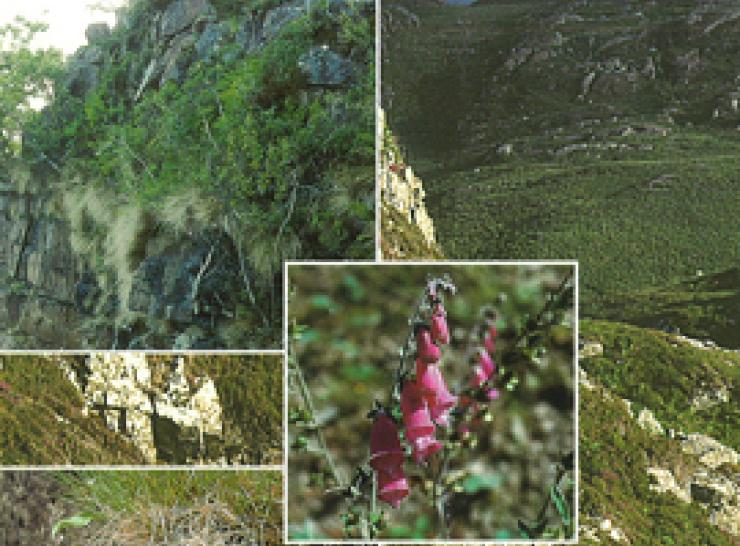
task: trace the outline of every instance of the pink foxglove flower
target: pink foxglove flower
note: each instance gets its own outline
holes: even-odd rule
[[[471,379],[471,385],[476,388],[480,387],[484,382],[488,381],[495,372],[496,369],[495,364],[486,351],[480,351],[479,364],[474,367],[474,373]],[[493,388],[486,389],[486,394],[489,400],[496,400],[500,395],[500,390]]]
[[[443,446],[442,443],[433,436],[423,436],[416,439],[413,443],[413,457],[417,464],[422,464],[433,454],[441,450]]]
[[[487,351],[481,350],[479,354],[479,365],[483,371],[487,375],[486,379],[492,375],[495,371],[496,367],[491,357]]]
[[[480,365],[474,367],[474,371],[473,376],[471,380],[471,385],[476,388],[481,386],[488,378],[489,374],[486,373]]]
[[[404,454],[402,450],[397,427],[393,420],[385,414],[381,414],[376,418],[371,431],[370,440],[371,454],[370,465],[379,472],[390,472],[402,465],[404,458]]]
[[[446,317],[446,313],[441,303],[435,305],[431,321],[431,331],[432,339],[438,343],[443,344],[448,344],[450,340],[449,330]]]
[[[434,364],[426,364],[418,358],[416,364],[417,383],[426,399],[429,407],[430,416],[437,425],[444,426],[449,426],[449,413],[451,409],[457,405],[458,398],[450,393],[445,382],[441,371],[438,365]]]
[[[406,437],[413,446],[415,460],[420,463],[429,456],[442,448],[442,444],[434,438],[435,427],[431,418],[427,402],[420,387],[414,381],[406,381],[401,393],[401,408],[406,428]]]
[[[430,330],[425,326],[420,326],[417,331],[417,351],[418,357],[426,363],[433,363],[438,361],[441,356],[441,349],[433,342]]]
[[[398,508],[401,502],[409,493],[409,486],[401,467],[397,466],[391,472],[379,471],[377,476],[378,480],[378,498],[383,501],[388,503],[394,508]]]

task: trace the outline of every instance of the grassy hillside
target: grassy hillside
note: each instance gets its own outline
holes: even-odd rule
[[[38,465],[85,464],[142,464],[146,461],[135,445],[108,429],[105,423],[96,415],[85,416],[82,412],[85,403],[79,391],[67,378],[60,367],[46,359],[30,356],[3,356],[0,371],[0,458],[3,465],[27,465],[31,462]],[[65,357],[69,360],[78,359],[83,362],[85,357]]]
[[[602,355],[582,359],[581,367],[617,395],[632,400],[636,412],[642,407],[648,407],[664,425],[688,433],[696,432],[706,434],[737,450],[740,446],[736,430],[740,430],[740,354],[722,350],[706,350],[690,346],[673,335],[619,323],[583,320],[580,325],[582,339],[599,342],[603,347]],[[703,409],[696,408],[693,401],[705,393],[717,393],[722,389],[727,389],[727,400]]]
[[[740,349],[740,325],[737,320],[740,315],[740,269],[734,268],[715,274],[697,275],[679,283],[662,287],[617,294],[606,298],[598,312],[600,316],[614,320],[619,320],[646,327],[682,332],[690,337],[711,340],[723,347]]]
[[[701,271],[715,273],[736,265],[740,254],[740,236],[735,215],[740,206],[738,107],[733,101],[739,87],[732,58],[740,43],[740,23],[735,2],[614,2],[496,2],[483,0],[466,7],[407,1],[386,4],[383,93],[390,124],[425,184],[428,205],[444,255],[457,258],[578,258],[581,262],[584,312],[598,316],[604,296],[671,284]]]
[[[687,448],[686,436],[690,434],[708,435],[736,452],[739,445],[736,432],[740,426],[740,414],[737,409],[740,396],[740,355],[721,350],[709,350],[692,347],[668,334],[622,324],[599,321],[581,321],[582,335],[589,343],[600,343],[604,353],[582,358],[581,365],[590,379],[580,387],[581,524],[594,527],[594,521],[606,518],[623,531],[633,544],[734,544],[735,537],[709,523],[718,507],[725,503],[737,522],[737,506],[716,496],[711,504],[702,499],[696,482],[703,473],[716,480],[732,484],[737,479],[738,465],[727,462],[714,466]],[[671,472],[679,486],[689,492],[692,502],[686,502],[671,494],[654,491],[655,480],[648,475],[648,467],[665,469]],[[637,418],[643,409],[650,409],[666,432],[655,435],[638,425]],[[727,399],[708,408],[699,408],[694,399],[704,393],[714,393],[726,389]],[[583,540],[580,544],[593,544],[593,540]],[[630,401],[629,408],[620,397]],[[668,428],[681,433],[669,434]]]

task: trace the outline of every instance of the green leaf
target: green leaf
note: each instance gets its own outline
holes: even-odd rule
[[[318,294],[313,296],[311,301],[314,308],[325,310],[332,312],[337,307],[331,296],[323,294]]]
[[[502,481],[501,476],[497,474],[486,474],[482,475],[472,475],[465,479],[461,484],[465,493],[474,494],[482,490],[490,489],[494,489],[500,486]]]
[[[55,523],[52,529],[52,537],[56,537],[59,531],[71,527],[78,528],[87,526],[92,520],[92,518],[86,516],[82,516],[78,515],[63,519]]]
[[[566,526],[570,524],[570,512],[567,503],[563,497],[562,493],[557,485],[553,485],[550,491],[550,495],[553,502],[564,523]]]

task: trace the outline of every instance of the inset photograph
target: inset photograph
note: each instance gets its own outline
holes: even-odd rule
[[[0,357],[0,466],[123,465],[277,465],[282,463],[282,431],[281,427],[283,383],[281,355],[112,353],[104,352],[78,355],[6,355]]]
[[[80,471],[6,471],[0,472],[0,543],[9,546],[24,546],[35,544],[62,546],[97,546],[196,545],[252,544],[260,546],[281,545],[282,512],[280,499],[281,473],[277,471],[255,470],[232,470]]]
[[[575,540],[577,524],[577,390],[576,385],[577,263],[571,262],[494,263],[433,262],[408,264],[287,263],[287,339],[286,538],[289,543],[432,541],[451,539],[486,541],[529,539],[563,543]]]
[[[281,349],[282,264],[285,259],[373,259],[375,254],[375,18],[372,0],[263,1],[259,0],[40,0],[32,2],[4,2],[0,10],[0,64],[6,68],[0,76],[0,282],[0,350],[206,350]]]

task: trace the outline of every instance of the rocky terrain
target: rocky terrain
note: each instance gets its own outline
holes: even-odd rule
[[[223,356],[220,363],[216,357],[196,356],[157,357],[138,353],[94,353],[88,356],[5,356],[0,374],[0,414],[3,418],[0,434],[4,438],[0,459],[4,465],[123,464],[276,464],[281,460],[280,397],[274,396],[280,387],[281,371],[277,357]]]
[[[6,348],[234,348],[278,346],[279,335],[281,263],[285,257],[372,255],[372,156],[357,144],[356,134],[371,133],[371,92],[363,94],[372,73],[371,33],[372,7],[370,3],[238,2],[226,0],[135,0],[118,12],[115,28],[93,23],[87,30],[87,43],[68,59],[49,104],[24,128],[22,155],[0,165],[0,232],[6,234],[0,247],[0,346]],[[286,146],[296,135],[289,124],[325,131],[333,144],[320,149],[292,148],[298,156],[282,158],[290,173],[272,165],[277,155],[254,157],[249,166],[240,163],[250,150],[229,150],[229,146]],[[329,199],[331,218],[319,218],[315,207]],[[236,141],[232,136],[254,118],[260,121]],[[320,241],[325,220],[331,222],[332,239]],[[312,214],[312,229],[297,219]],[[353,149],[353,157],[341,156],[342,146]],[[335,116],[330,129],[322,117]],[[317,119],[309,123],[300,117],[312,115]]]
[[[740,475],[737,434],[740,353],[710,345],[675,334],[667,334],[616,323],[584,321],[582,327],[580,386],[581,544],[609,543],[618,544],[736,544],[740,533]]]

